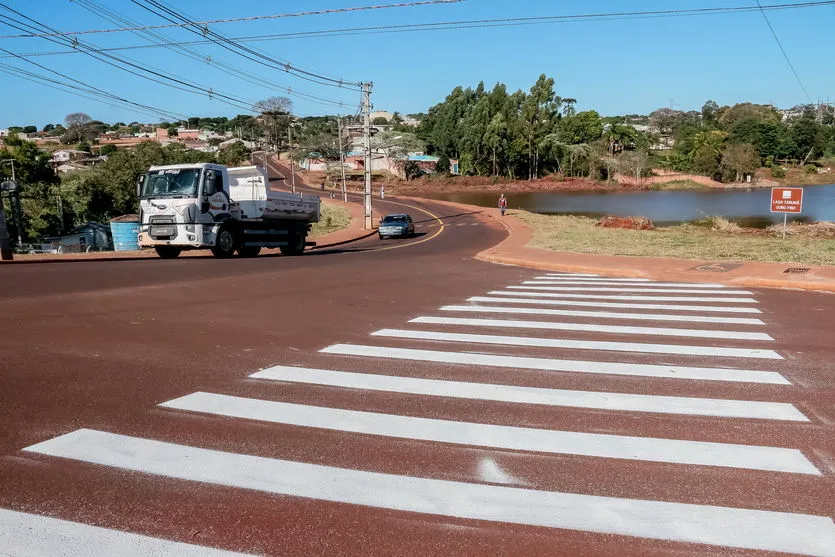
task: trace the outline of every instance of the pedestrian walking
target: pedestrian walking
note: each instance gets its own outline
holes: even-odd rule
[[[383,186],[381,186],[380,191],[380,195],[381,199],[384,199],[385,197],[385,187]]]
[[[503,217],[507,209],[507,199],[503,193],[500,196],[498,203],[498,207],[500,211],[501,216]]]

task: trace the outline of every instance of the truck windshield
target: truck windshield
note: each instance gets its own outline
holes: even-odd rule
[[[141,194],[142,197],[179,196],[180,197],[194,197],[197,195],[200,175],[200,169],[170,169],[168,170],[162,170],[152,171],[147,174],[144,181]]]

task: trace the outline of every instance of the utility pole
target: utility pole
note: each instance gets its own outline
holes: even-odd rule
[[[292,136],[292,127],[288,126],[288,153],[290,161],[291,177],[291,183],[292,193],[296,193],[295,178],[294,161],[293,157]]]
[[[371,90],[373,83],[365,81],[362,85],[362,109],[364,121],[364,180],[365,184],[364,191],[365,222],[364,229],[369,230],[373,229],[372,218],[371,149],[371,123],[370,118],[371,104],[370,100]]]
[[[10,191],[10,200],[12,199],[11,194],[11,190],[16,187],[13,176],[12,182],[4,181],[0,185],[0,260],[13,260],[13,253],[4,209],[3,198],[3,190]]]
[[[341,117],[337,116],[338,130],[339,145],[340,155],[340,162],[342,185],[342,190],[343,202],[347,202],[347,195],[345,173],[344,153],[343,144],[342,130]]]
[[[11,242],[8,231],[3,204],[2,196],[2,192],[0,192],[0,259],[9,261],[13,259],[13,252],[11,246]]]

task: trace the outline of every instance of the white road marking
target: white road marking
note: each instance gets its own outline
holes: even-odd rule
[[[587,300],[591,297],[598,300],[649,301],[682,302],[708,302],[731,303],[757,303],[757,299],[749,298],[707,297],[686,296],[663,296],[641,295],[607,295],[591,294],[587,293],[583,294],[558,293],[552,292],[537,292],[537,295],[544,297],[579,299]],[[520,286],[508,286],[509,289],[524,290],[538,290],[538,287]]]
[[[447,397],[510,403],[620,411],[701,416],[807,422],[808,418],[791,404],[779,402],[716,399],[590,391],[553,389],[486,383],[465,382],[326,370],[285,366],[274,366],[252,374],[251,378],[345,388],[428,396]]]
[[[159,476],[289,496],[455,518],[518,524],[762,550],[827,555],[835,553],[835,526],[829,517],[801,514],[546,491],[415,477],[341,468],[218,451],[92,430],[83,429],[28,447],[26,451]]]
[[[784,448],[604,434],[539,429],[415,417],[296,404],[200,392],[159,404],[163,407],[201,413],[369,435],[509,450],[707,466],[713,466],[816,475],[821,474],[799,450]]]
[[[697,289],[695,288],[659,288],[653,287],[617,286],[595,286],[591,285],[577,286],[566,286],[562,285],[554,286],[554,282],[534,281],[523,281],[522,285],[533,287],[528,289],[565,292],[621,292],[644,293],[683,293],[729,295],[751,295],[753,292],[741,290]],[[511,286],[508,288],[520,288],[515,286]]]
[[[682,311],[695,311],[723,313],[738,313],[761,314],[761,309],[747,307],[689,305],[669,304],[649,304],[585,301],[581,300],[588,300],[589,296],[569,296],[580,300],[555,300],[552,298],[566,298],[566,295],[534,292],[521,292],[489,291],[489,296],[507,296],[516,298],[506,300],[497,298],[475,297],[469,298],[468,301],[477,301],[515,303],[585,307],[594,307]],[[521,297],[532,298],[528,300],[522,300]],[[594,296],[595,300],[602,297]],[[690,297],[685,300],[692,300]]]
[[[718,284],[700,284],[668,282],[654,282],[643,279],[593,279],[589,278],[567,279],[559,279],[548,277],[536,277],[531,283],[537,284],[560,285],[589,286],[601,286],[644,287],[648,288],[661,287],[672,287],[686,289],[696,288],[694,289],[722,289],[727,288],[726,285]]]
[[[773,350],[761,349],[731,348],[704,346],[676,345],[603,341],[577,340],[533,337],[523,337],[500,335],[491,335],[398,329],[381,329],[370,334],[372,336],[407,339],[499,345],[553,348],[579,350],[595,350],[640,353],[667,354],[681,355],[783,360],[782,356]]]
[[[730,324],[753,325],[765,325],[762,320],[754,318],[743,318],[664,314],[642,313],[628,313],[597,311],[567,310],[523,307],[519,308],[499,306],[458,305],[442,306],[439,310],[446,311],[468,312],[479,313],[498,313],[528,315],[557,316],[584,317],[604,319],[642,320],[680,322]],[[513,299],[500,299],[481,297],[477,297],[467,300],[475,302],[514,303]],[[526,304],[536,304],[536,301],[528,300],[519,300],[515,303]]]
[[[620,326],[558,322],[552,322],[498,319],[483,319],[422,316],[408,321],[412,323],[485,327],[492,327],[505,329],[516,328],[569,331],[590,332],[609,334],[622,334],[720,339],[734,340],[773,341],[772,337],[764,333],[717,330],[647,327]],[[649,316],[642,319],[651,320]]]
[[[0,555],[19,557],[87,557],[95,555],[129,557],[133,556],[180,557],[228,557],[245,555],[208,547],[176,542],[89,525],[40,515],[24,513],[0,508]]]
[[[546,275],[535,277],[535,280],[564,281],[590,282],[625,283],[649,283],[654,282],[650,279],[644,278],[613,278],[597,276],[576,276],[554,275]]]
[[[710,368],[649,364],[639,364],[564,360],[465,352],[454,352],[361,345],[343,344],[336,344],[320,350],[324,353],[381,358],[385,358],[477,366],[485,366],[553,371],[637,376],[718,381],[745,382],[788,385],[792,384],[777,372],[716,368]]]

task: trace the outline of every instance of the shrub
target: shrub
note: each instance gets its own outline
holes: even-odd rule
[[[783,178],[786,176],[786,172],[784,168],[782,166],[776,165],[772,165],[771,168],[772,177],[777,178]]]
[[[818,171],[816,166],[811,164],[807,164],[804,168],[804,171],[806,175],[810,175],[817,174]]]

